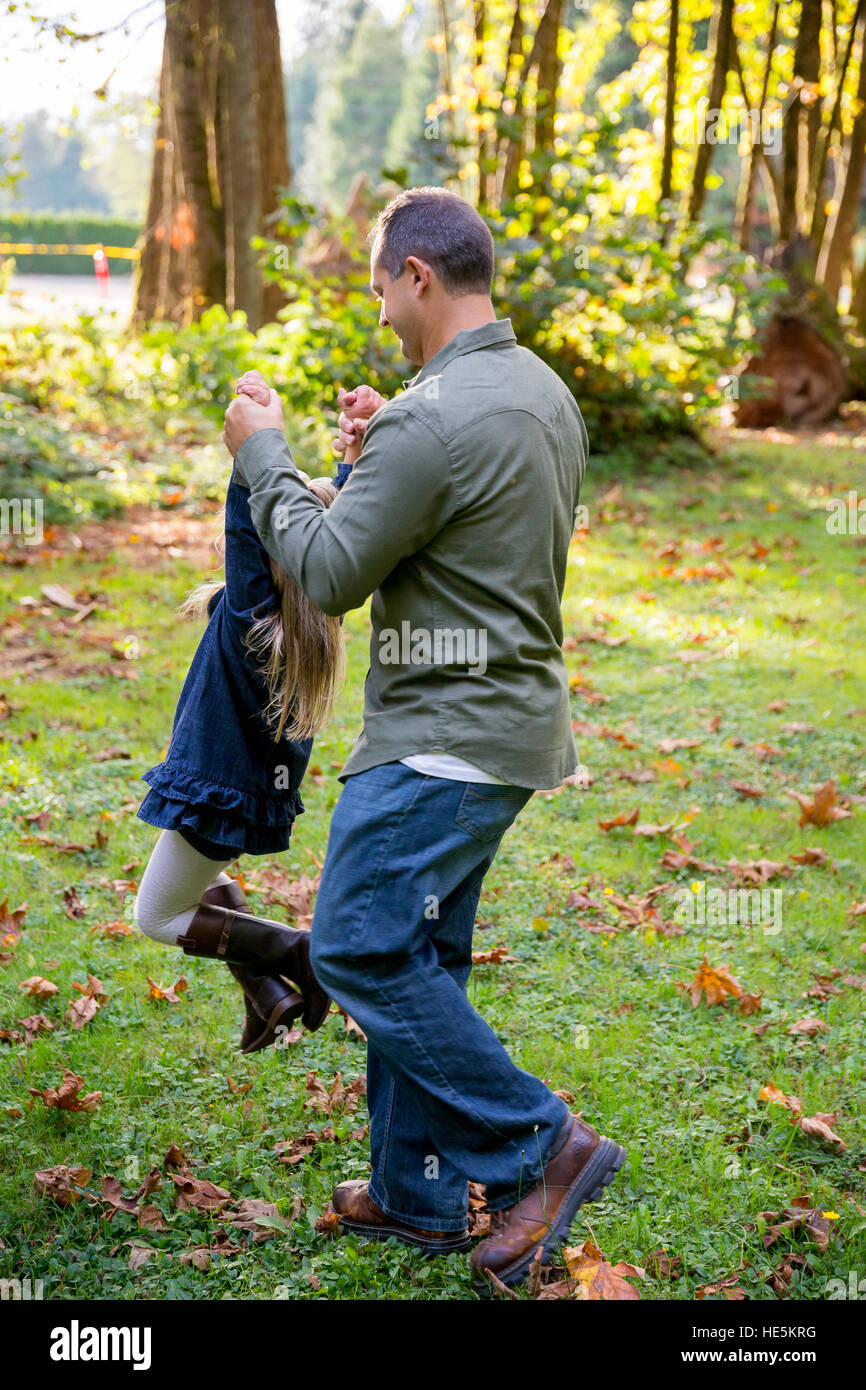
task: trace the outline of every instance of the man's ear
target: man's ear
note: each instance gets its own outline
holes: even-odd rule
[[[425,292],[429,287],[432,275],[431,268],[427,263],[415,256],[409,256],[406,260],[406,267],[409,271],[413,282],[413,291],[417,294]]]

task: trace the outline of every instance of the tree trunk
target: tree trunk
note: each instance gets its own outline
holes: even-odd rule
[[[864,21],[861,40],[859,77],[854,119],[849,143],[843,190],[836,211],[827,225],[818,268],[818,276],[834,304],[837,299],[844,275],[850,264],[852,244],[856,226],[866,161],[866,21]]]
[[[751,131],[752,139],[739,192],[736,223],[740,248],[745,251],[749,250],[753,228],[755,187],[758,165],[758,152],[762,136],[761,132]],[[765,63],[758,111],[763,112],[765,108],[776,37],[779,12],[779,0],[775,0]],[[735,55],[745,103],[748,109],[752,110],[745,88],[745,80],[736,50],[736,39],[734,38]]]
[[[672,181],[675,127],[679,12],[679,0],[671,0],[667,52],[664,136],[659,198],[662,203],[671,201]],[[670,214],[662,214],[661,244],[666,243],[670,229]]]
[[[521,0],[515,0],[503,82],[503,96],[512,98],[514,102],[513,119],[517,133],[512,137],[503,133],[499,141],[498,153],[500,164],[497,204],[501,208],[502,202],[512,199],[517,191],[517,177],[523,150],[523,88],[524,74],[522,65],[517,61],[522,55],[522,45],[524,30],[521,8]],[[517,74],[512,91],[509,90],[510,77],[515,70]]]
[[[820,44],[822,21],[822,0],[802,0],[801,12],[794,57],[793,72],[796,95],[785,114],[782,132],[782,178],[780,216],[780,234],[783,242],[787,242],[799,231],[805,233],[806,209],[810,173],[813,165],[820,124],[820,104],[818,94],[820,75]]]
[[[132,323],[143,323],[162,317],[160,285],[166,279],[163,263],[171,254],[169,213],[175,203],[174,147],[168,136],[168,111],[169,97],[167,56],[164,45],[159,93],[159,113],[153,158],[147,216],[137,273]]]
[[[258,86],[258,140],[260,156],[262,235],[273,236],[273,229],[270,219],[278,211],[281,194],[290,184],[289,140],[280,45],[280,39],[275,0],[253,0],[257,82]],[[287,300],[276,282],[264,282],[262,294],[262,317],[264,322],[273,321]]]
[[[816,246],[820,246],[826,229],[827,215],[827,201],[824,195],[828,155],[835,131],[841,132],[840,121],[845,83],[855,41],[855,34],[863,12],[865,0],[858,0],[850,28],[844,56],[838,76],[834,102],[830,117],[819,133],[815,158],[815,164],[811,179],[812,209],[810,237]]]
[[[226,283],[223,220],[212,188],[205,118],[206,100],[199,8],[188,0],[166,0],[166,40],[174,121],[177,134],[178,190],[188,209],[190,232],[190,254],[193,278],[191,289],[193,315],[197,318],[207,303],[223,303]]]
[[[549,0],[539,24],[533,51],[533,56],[537,65],[534,143],[535,151],[553,151],[558,86],[561,66],[558,54],[558,40],[562,16],[563,0]]]
[[[249,14],[236,0],[219,0],[220,51],[217,96],[220,131],[220,185],[223,197],[226,237],[226,306],[230,312],[243,309],[252,330],[258,330],[262,321],[262,282],[257,252],[250,245],[251,239],[262,232],[261,164],[259,154],[259,118],[256,85],[255,42]]]
[[[708,102],[708,115],[720,111],[724,100],[727,75],[731,64],[734,0],[721,0],[713,16],[710,44],[713,55],[713,63]],[[704,138],[698,143],[692,185],[687,212],[688,223],[694,222],[701,212],[705,198],[707,177],[713,146]]]

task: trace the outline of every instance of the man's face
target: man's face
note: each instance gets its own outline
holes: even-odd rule
[[[380,325],[384,327],[390,326],[397,335],[403,355],[411,362],[417,365],[422,365],[419,328],[419,301],[415,288],[415,277],[411,265],[407,264],[398,278],[392,280],[386,269],[372,261],[370,283],[372,292],[380,304]]]

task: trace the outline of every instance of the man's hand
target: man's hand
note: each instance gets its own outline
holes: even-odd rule
[[[283,430],[283,408],[281,399],[275,391],[270,390],[268,405],[260,405],[244,394],[237,397],[230,405],[226,413],[223,437],[226,446],[233,458],[251,435],[260,430],[272,428]]]
[[[367,385],[362,385],[349,392],[341,387],[338,393],[337,403],[342,410],[338,420],[339,433],[332,442],[335,453],[344,455],[344,462],[353,464],[359,455],[363,444],[363,437],[368,421],[377,410],[386,403],[387,399]]]

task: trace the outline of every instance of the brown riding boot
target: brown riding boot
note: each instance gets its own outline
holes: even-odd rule
[[[289,1029],[294,1020],[304,1011],[304,999],[283,976],[261,975],[247,967],[227,960],[227,967],[242,988],[245,1005],[245,1018],[239,1047],[245,1055],[263,1049],[279,1038],[279,1028]],[[244,912],[248,909],[249,903],[239,883],[233,879],[229,884],[215,885],[202,895],[200,903]]]
[[[259,1048],[275,1038],[280,1023],[287,1027],[301,1012],[304,1026],[315,1032],[327,1018],[331,1000],[317,982],[309,961],[309,932],[241,911],[237,906],[223,906],[219,898],[225,894],[234,905],[241,890],[236,885],[223,885],[207,891],[195,916],[186,931],[177,941],[186,954],[225,960],[227,964],[247,967],[249,972],[237,977],[260,1018],[265,1022],[267,1036],[253,1039]],[[285,980],[295,986],[296,995],[285,989]],[[250,979],[256,981],[252,999],[248,991]]]

